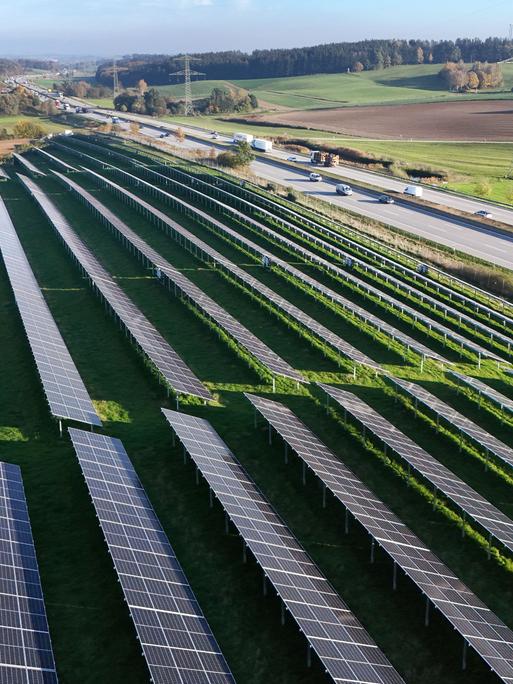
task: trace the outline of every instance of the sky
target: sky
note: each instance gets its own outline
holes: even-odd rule
[[[439,38],[506,36],[513,21],[513,2],[509,0],[431,0],[424,2],[417,0],[370,0],[14,0],[0,0],[0,55],[36,55],[43,56],[74,55],[119,56],[136,52],[176,54],[180,53],[239,49],[247,52],[257,48],[290,47],[359,40],[367,38]]]

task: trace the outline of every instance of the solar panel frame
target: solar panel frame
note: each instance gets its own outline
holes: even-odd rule
[[[46,613],[39,571],[20,468],[14,464],[0,463],[0,672],[0,681],[6,684],[57,684],[58,680]]]
[[[71,165],[45,150],[41,148],[34,148],[37,153],[41,154],[48,159],[49,159],[63,168],[68,172],[78,172],[78,169],[77,169]]]
[[[67,419],[98,426],[102,424],[95,410],[88,393],[40,289],[29,263],[4,202],[0,199],[0,249],[15,299],[51,413],[60,420]]]
[[[120,440],[71,428],[69,433],[116,572],[153,682],[157,684],[235,684],[235,680],[146,493]]]
[[[405,463],[433,487],[435,495],[442,494],[469,519],[473,520],[488,536],[489,542],[493,538],[508,550],[513,553],[513,521],[421,447],[360,398],[350,392],[324,384],[318,383],[320,387],[344,409],[345,415],[349,415],[361,425],[366,435],[370,433],[384,445],[387,453],[389,448]]]
[[[446,423],[456,428],[480,449],[484,449],[487,459],[490,453],[508,466],[513,467],[513,449],[505,444],[472,421],[460,413],[418,384],[406,381],[385,373],[382,377],[414,399],[416,406],[419,401],[426,408],[430,410],[437,416],[437,420],[442,419]]]
[[[62,214],[44,192],[30,178],[17,174],[43,212],[65,246],[91,282],[95,291],[103,298],[151,366],[156,370],[166,385],[178,394],[193,395],[208,401],[212,400],[212,396],[181,358],[113,279],[111,274],[101,265],[92,252],[82,241]]]
[[[62,179],[76,194],[105,224],[148,263],[169,287],[187,299],[209,319],[215,322],[232,339],[246,351],[265,369],[272,375],[280,375],[301,382],[305,382],[305,378],[280,357],[250,331],[193,283],[180,271],[174,267],[143,240],[102,203],[67,177]]]
[[[471,389],[478,393],[478,395],[483,396],[499,406],[502,411],[513,413],[513,400],[499,392],[477,378],[464,375],[454,371],[448,371],[448,375],[452,378],[455,378],[461,385],[466,385]]]
[[[513,683],[513,632],[451,572],[398,517],[331,452],[291,410],[277,402],[245,393],[246,397],[275,429],[289,446],[354,517],[433,604],[503,682]],[[323,388],[334,389],[324,384]]]
[[[403,680],[323,575],[217,433],[206,420],[184,414],[162,409],[170,425],[210,487],[272,585],[301,630],[333,681],[372,684],[401,684]]]
[[[102,175],[83,167],[86,172],[96,178],[119,196],[129,199],[169,229],[174,231],[202,252],[217,265],[224,269],[251,290],[269,302],[280,311],[303,327],[342,356],[352,361],[369,367],[378,372],[381,371],[381,366],[338,335],[289,302],[232,262],[165,214],[140,198]]]
[[[39,169],[34,164],[18,153],[13,152],[12,156],[27,170],[37,176],[45,176],[46,174]]]

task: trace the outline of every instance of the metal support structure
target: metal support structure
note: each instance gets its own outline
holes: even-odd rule
[[[193,58],[186,54],[181,57],[175,58],[184,62],[184,69],[168,74],[171,76],[184,76],[185,96],[185,116],[191,116],[194,114],[194,110],[192,96],[191,76],[205,76],[205,73],[191,70],[189,62],[199,60],[199,58]]]
[[[428,597],[426,597],[425,613],[424,618],[424,623],[425,627],[428,627],[430,622],[430,602]]]

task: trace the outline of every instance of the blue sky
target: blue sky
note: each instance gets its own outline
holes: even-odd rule
[[[0,54],[82,54],[107,56],[138,52],[158,52],[169,53],[232,49],[251,50],[257,48],[298,46],[381,37],[400,37],[453,38],[460,36],[485,37],[491,35],[507,35],[513,19],[513,3],[509,0],[388,0],[248,0],[13,0],[0,0]]]

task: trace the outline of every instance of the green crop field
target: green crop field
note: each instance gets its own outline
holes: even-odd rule
[[[241,392],[261,393],[286,404],[493,610],[513,628],[512,560],[495,548],[489,561],[485,541],[461,534],[460,517],[448,513],[442,496],[435,503],[430,492],[394,462],[355,436],[335,415],[326,413],[319,389],[278,379],[276,393],[222,338],[170,292],[51,174],[37,181],[121,287],[217,397],[208,407],[185,398],[181,410],[208,419],[275,507],[408,684],[493,684],[494,678],[476,655],[470,652],[466,671],[460,670],[461,640],[434,610],[430,629],[424,627],[424,602],[420,593],[400,573],[397,591],[392,591],[392,564],[377,550],[374,564],[369,563],[369,536],[355,524],[344,534],[344,509],[330,498],[324,510],[320,489],[310,476],[303,486],[300,466],[294,459],[286,466],[278,438],[269,446],[266,426],[253,427],[253,411]],[[263,598],[261,573],[254,562],[242,563],[241,543],[233,528],[226,535],[220,507],[209,508],[208,488],[196,484],[192,464],[184,465],[181,448],[172,446],[171,434],[159,408],[174,406],[107,312],[40,211],[17,180],[0,183],[0,189],[41,288],[104,423],[103,433],[121,438],[239,684],[321,684],[327,680],[318,664],[306,668],[306,646],[291,618],[280,626],[280,605],[271,591]],[[60,680],[68,684],[146,684],[150,679],[74,453],[66,435],[61,439],[49,414],[4,268],[0,260],[0,460],[21,464]],[[159,253],[311,381],[334,383],[355,392],[511,517],[513,478],[500,467],[486,471],[474,448],[456,449],[457,439],[394,400],[374,373],[360,369],[354,381],[350,362],[335,359],[328,349],[314,345],[216,269],[205,263],[82,172],[70,176],[114,212]],[[513,446],[513,422],[490,407],[455,391],[438,365],[429,361],[421,372],[417,356],[401,357],[399,345],[381,334],[370,335],[364,327],[274,270],[267,270],[247,252],[137,187],[130,190],[168,215],[252,275],[400,377],[417,380],[504,441]],[[478,371],[475,357],[400,320],[382,305],[296,258],[299,268],[439,351],[443,351],[459,370],[479,375],[512,398],[513,386],[490,360]],[[278,256],[292,260],[285,249],[217,211],[217,217]],[[168,161],[184,171],[204,177],[204,168],[168,157]],[[118,145],[116,149],[154,164],[142,147]],[[140,173],[98,149],[88,154]],[[77,157],[54,146],[51,153],[76,166]],[[114,174],[82,159],[82,163],[122,184]],[[44,171],[56,168],[35,154],[30,158]]]

